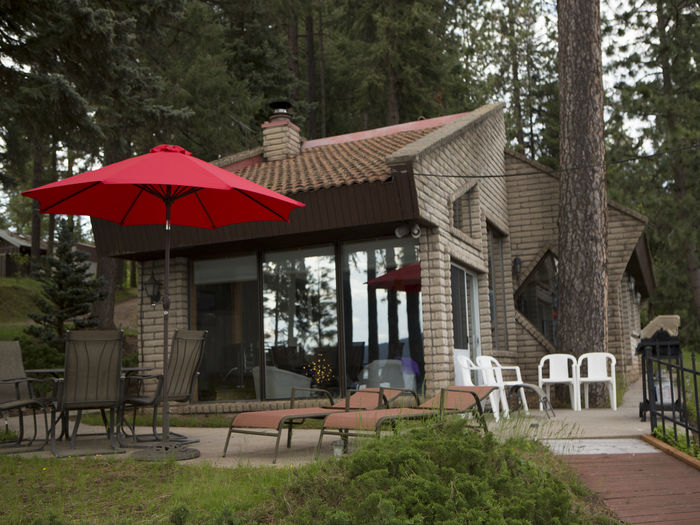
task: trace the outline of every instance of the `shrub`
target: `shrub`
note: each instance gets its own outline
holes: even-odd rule
[[[465,419],[456,418],[417,426],[399,434],[371,441],[351,455],[320,464],[313,468],[300,469],[291,482],[272,498],[271,508],[259,509],[249,517],[260,521],[299,524],[311,523],[332,525],[353,524],[442,524],[446,525],[468,523],[578,523],[586,521],[587,517],[579,507],[570,486],[535,456],[546,454],[537,444],[523,440],[511,441],[501,445],[491,434],[482,435],[469,428]]]

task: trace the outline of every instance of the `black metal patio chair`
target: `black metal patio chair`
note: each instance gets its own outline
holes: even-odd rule
[[[163,374],[155,375],[131,375],[126,378],[125,389],[126,393],[124,399],[120,428],[123,434],[128,435],[136,441],[160,441],[164,438],[158,433],[157,426],[158,405],[163,401]],[[188,402],[192,400],[197,375],[203,357],[207,331],[185,330],[179,330],[174,333],[168,364],[168,401]],[[135,434],[135,421],[137,410],[146,407],[153,407],[152,428],[152,434],[139,435]],[[194,443],[185,436],[170,432],[169,441]],[[133,409],[133,414],[131,422],[127,421],[125,412],[129,409]]]
[[[112,450],[120,453],[116,438],[116,422],[121,403],[121,369],[123,334],[120,330],[83,330],[66,332],[64,377],[58,381],[58,387],[52,411],[51,440],[51,450],[57,457],[56,438],[57,413],[62,416],[67,427],[69,411],[77,411],[76,419],[70,436],[71,448],[75,449],[76,438],[83,410],[92,409],[100,409]],[[105,414],[105,410],[109,410],[109,421]]]
[[[19,427],[15,439],[9,439],[3,442],[1,448],[2,452],[27,452],[43,449],[48,440],[49,430],[47,410],[52,398],[43,396],[34,390],[34,385],[43,381],[38,379],[27,377],[25,372],[20,345],[18,341],[0,341],[0,411],[3,415],[5,420],[5,433],[9,435],[8,413],[17,413]],[[45,438],[39,447],[31,447],[37,436],[38,427],[36,413],[39,408],[44,415]],[[24,411],[29,408],[32,410],[33,424],[33,435],[29,438],[25,438]]]

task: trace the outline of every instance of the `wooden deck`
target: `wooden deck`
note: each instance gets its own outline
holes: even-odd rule
[[[576,470],[585,484],[603,498],[608,506],[615,512],[619,519],[626,523],[667,524],[700,524],[700,471],[664,453],[625,454],[587,454],[563,456],[563,460]]]

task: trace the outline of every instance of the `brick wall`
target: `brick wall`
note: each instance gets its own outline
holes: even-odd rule
[[[163,309],[161,305],[152,306],[150,298],[145,295],[141,287],[139,291],[139,334],[141,338],[139,344],[144,356],[141,366],[153,368],[154,372],[161,373],[163,366]],[[169,292],[171,299],[171,307],[169,312],[168,331],[168,342],[172,341],[175,330],[189,328],[188,262],[186,258],[172,258],[170,268]],[[164,284],[164,259],[155,262],[139,263],[139,274],[148,279],[153,271],[156,279]],[[163,293],[163,285],[160,292]]]
[[[505,164],[508,186],[511,243],[512,256],[522,258],[521,282],[525,280],[548,250],[557,253],[557,228],[559,189],[559,178],[537,164],[511,152],[506,152]],[[639,325],[639,306],[623,294],[629,293],[628,278],[623,277],[629,259],[646,225],[646,218],[639,214],[614,203],[609,203],[608,212],[609,329],[607,350],[615,355],[618,361],[618,369],[633,381],[639,374],[639,363],[630,350],[631,326]],[[522,315],[517,314],[517,337],[520,364],[526,381],[537,381],[537,365],[542,356],[556,350]],[[599,351],[603,349],[582,349],[582,353],[589,351]]]
[[[509,228],[507,204],[508,196],[505,180],[500,176],[489,179],[475,177],[503,173],[503,149],[505,145],[505,132],[502,105],[490,105],[475,111],[399,151],[387,160],[412,158],[420,216],[434,225],[425,229],[420,241],[424,341],[426,368],[426,378],[430,392],[454,382],[453,355],[453,337],[450,274],[451,263],[455,263],[476,274],[478,279],[481,341],[481,353],[492,354],[510,361],[515,354],[515,345],[511,344],[509,351],[493,348],[489,315],[488,282],[488,256],[486,227],[488,222],[507,235]],[[472,235],[453,227],[453,202],[469,190],[474,190],[471,195],[473,228]],[[509,340],[513,341],[515,330],[512,301],[508,301],[508,311],[504,312],[508,323]],[[512,288],[510,268],[506,262],[506,291]],[[510,247],[506,236],[504,247],[504,260],[510,261]],[[467,176],[475,178],[440,177],[441,174]]]

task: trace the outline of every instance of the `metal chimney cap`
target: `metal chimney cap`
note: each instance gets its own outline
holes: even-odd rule
[[[274,101],[269,104],[269,106],[273,111],[273,113],[289,113],[289,111],[292,107],[292,105],[289,101],[285,100],[277,100],[279,101]]]

